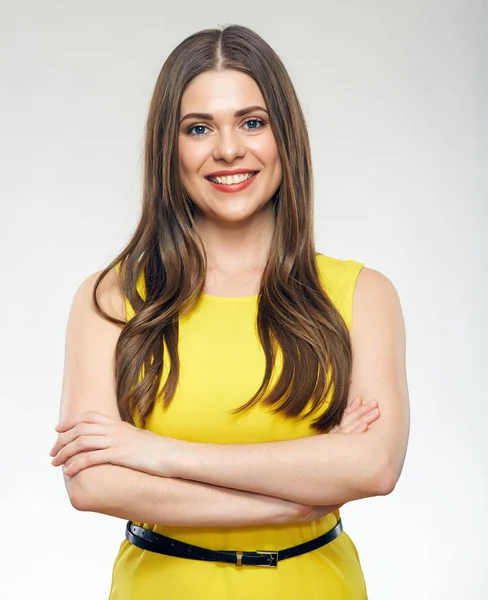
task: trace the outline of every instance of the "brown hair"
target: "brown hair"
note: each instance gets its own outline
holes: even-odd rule
[[[245,26],[231,25],[221,29],[206,29],[189,36],[174,49],[165,62],[158,77],[150,105],[145,138],[142,216],[127,246],[102,272],[97,280],[93,296],[98,312],[106,319],[124,325],[115,350],[115,373],[118,408],[122,419],[134,425],[133,410],[137,411],[143,427],[154,406],[162,376],[164,344],[168,350],[170,368],[161,393],[166,407],[173,398],[179,377],[178,341],[178,318],[193,308],[204,288],[207,260],[203,243],[195,227],[195,207],[182,185],[178,175],[178,127],[181,98],[187,85],[203,71],[233,69],[249,74],[259,86],[269,113],[270,123],[282,162],[283,179],[272,200],[275,218],[275,230],[258,297],[257,328],[266,359],[266,366],[262,384],[251,399],[233,412],[245,410],[260,401],[293,419],[316,414],[311,426],[322,433],[339,422],[346,406],[350,382],[352,358],[349,334],[343,319],[321,285],[317,267],[313,225],[313,183],[308,133],[299,101],[289,76],[280,58],[258,34]],[[102,279],[118,264],[121,289],[135,311],[135,316],[126,323],[110,316],[97,304],[96,291]],[[283,368],[274,388],[266,395],[275,362],[277,343],[282,352]],[[147,297],[141,298],[135,286],[142,271]],[[317,415],[331,389],[332,396],[329,408]]]

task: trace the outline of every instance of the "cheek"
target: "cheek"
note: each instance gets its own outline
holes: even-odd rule
[[[267,150],[269,158],[269,161],[275,164],[276,165],[281,165],[281,162],[279,152],[275,142],[274,139],[268,144]]]
[[[191,145],[183,143],[180,143],[178,154],[180,176],[187,178],[199,178],[199,172],[206,159],[208,149],[203,148],[203,144],[197,144]]]
[[[268,138],[256,139],[256,143],[249,146],[249,147],[257,157],[261,160],[264,165],[274,169],[279,168],[281,162],[277,146],[273,136],[271,134]]]
[[[178,152],[178,160],[180,175],[187,176],[190,169],[190,157],[186,148],[182,145],[181,145]]]

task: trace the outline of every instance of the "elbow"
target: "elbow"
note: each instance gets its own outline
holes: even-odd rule
[[[72,506],[79,511],[94,512],[100,512],[104,514],[112,514],[115,509],[118,513],[119,505],[118,499],[122,497],[122,502],[126,505],[127,501],[118,484],[119,477],[123,476],[125,471],[129,471],[123,466],[108,464],[101,464],[93,465],[76,473],[73,477],[65,476],[66,481],[66,485]]]
[[[371,486],[374,496],[385,496],[391,494],[395,488],[399,477],[399,475],[389,461],[385,460],[380,463],[373,476],[373,480]]]
[[[71,477],[69,475],[65,475],[65,484],[71,505],[77,510],[82,512],[93,511],[92,504],[89,500],[83,480],[81,476],[85,473],[82,471]]]
[[[88,493],[87,495],[88,483],[87,479],[92,475],[88,472],[92,469],[84,469],[71,476],[67,475],[63,472],[64,484],[72,507],[79,511],[91,511],[92,509],[88,501]],[[74,461],[74,457],[70,457],[65,463],[65,467],[69,467]]]
[[[396,486],[397,480],[389,473],[383,473],[379,475],[374,483],[374,495],[379,496],[384,496],[388,495],[392,493]]]

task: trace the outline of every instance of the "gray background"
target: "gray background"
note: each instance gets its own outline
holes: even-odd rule
[[[270,43],[286,64],[302,103],[309,128],[315,173],[317,250],[336,258],[357,260],[388,275],[399,291],[407,327],[408,373],[412,421],[409,448],[402,477],[391,496],[361,500],[343,507],[343,520],[360,553],[371,600],[442,599],[480,600],[488,597],[486,578],[487,420],[485,377],[487,353],[487,244],[487,3],[473,1],[354,1],[310,3],[217,2],[193,3],[97,1],[73,2],[27,0],[2,4],[0,23],[0,169],[2,285],[1,499],[3,560],[2,597],[7,600],[41,595],[51,599],[94,600],[107,598],[113,562],[124,532],[124,521],[93,513],[76,512],[70,505],[59,468],[51,467],[49,453],[55,439],[63,365],[65,327],[72,296],[84,277],[103,267],[123,247],[138,218],[143,130],[152,89],[166,56],[183,38],[200,29],[234,23],[251,26]]]

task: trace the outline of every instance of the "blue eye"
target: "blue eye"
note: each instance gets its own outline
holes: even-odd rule
[[[203,125],[195,125],[191,127],[187,130],[187,133],[190,134],[193,129],[197,129],[197,128],[201,129],[205,129],[207,127]],[[198,135],[197,133],[196,135]]]
[[[200,136],[205,133],[201,129],[209,129],[204,125],[197,124],[188,128],[186,131],[187,135]],[[257,118],[251,118],[246,120],[244,124],[246,125],[250,123],[258,123],[261,125],[258,127],[254,126],[249,128],[248,130],[255,130],[261,128],[267,123],[261,119]],[[197,129],[201,132],[197,133],[196,130],[193,134],[192,131]]]
[[[245,121],[245,124],[247,124],[251,122],[257,123],[261,123],[259,124],[264,127],[265,123],[263,120],[257,118],[252,118]],[[262,128],[260,127],[251,127],[252,130]]]

